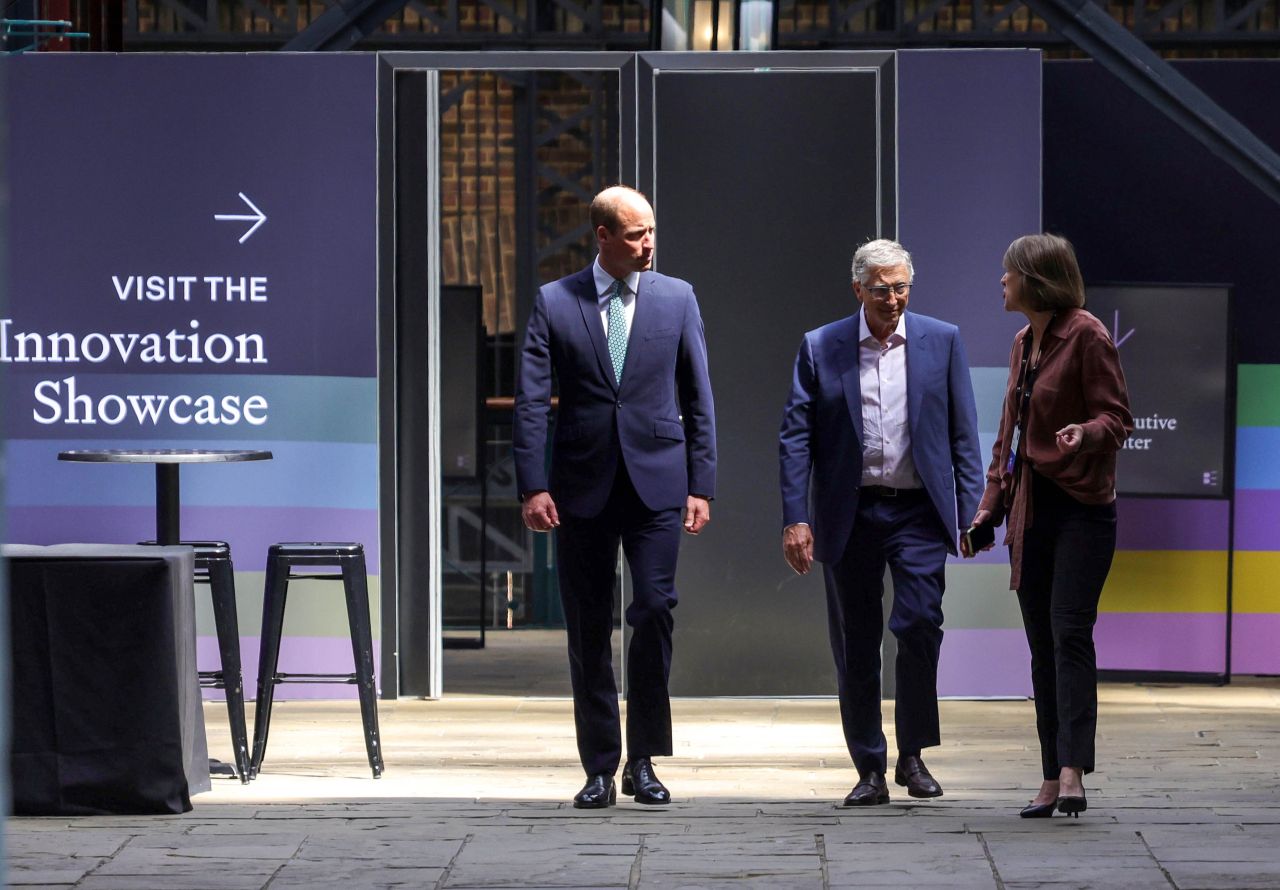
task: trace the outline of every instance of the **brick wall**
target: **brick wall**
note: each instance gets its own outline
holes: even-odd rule
[[[441,72],[440,85],[442,98],[467,83],[458,101],[442,113],[440,134],[442,283],[480,285],[484,291],[484,324],[489,333],[508,333],[514,328],[516,239],[515,222],[516,205],[514,87],[509,81],[491,72]]]
[[[583,267],[594,254],[594,241],[586,224],[588,203],[597,188],[616,179],[615,171],[600,171],[593,146],[616,140],[616,127],[590,113],[536,150],[538,172],[535,183],[517,182],[517,103],[527,93],[514,80],[494,72],[441,72],[441,97],[447,97],[466,84],[458,99],[441,116],[441,190],[443,282],[447,284],[478,284],[483,288],[486,330],[490,333],[514,333],[517,300],[531,301],[533,294],[517,294],[517,202],[533,200],[537,231],[533,243],[545,255],[533,275],[538,282],[552,280]],[[565,74],[547,72],[537,74],[535,129],[538,134],[559,130],[557,122],[583,113],[590,105],[597,85],[581,82]]]

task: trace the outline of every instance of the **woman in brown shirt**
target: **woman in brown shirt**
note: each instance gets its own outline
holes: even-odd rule
[[[1056,811],[1076,815],[1087,808],[1082,775],[1093,771],[1097,705],[1096,658],[1092,634],[1100,595],[1112,562],[1116,541],[1115,484],[1116,455],[1132,428],[1127,391],[1116,348],[1103,324],[1083,309],[1085,301],[1082,279],[1072,246],[1063,238],[1047,234],[1018,237],[1004,254],[1004,309],[1024,313],[1030,322],[1014,339],[1004,405],[985,492],[972,524],[1005,524],[1011,567],[1010,588],[1017,591],[1032,658],[1032,679],[1044,779],[1038,796],[1020,812],[1023,818],[1049,817]]]

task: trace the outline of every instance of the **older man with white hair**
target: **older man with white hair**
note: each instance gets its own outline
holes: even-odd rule
[[[936,670],[942,638],[944,574],[947,553],[957,554],[958,519],[972,516],[984,488],[974,398],[964,349],[955,325],[906,311],[914,279],[910,254],[897,242],[876,239],[859,247],[853,258],[853,290],[861,306],[855,314],[807,333],[801,345],[779,435],[784,557],[796,572],[807,575],[815,559],[823,563],[831,642],[836,665],[843,730],[859,779],[843,804],[862,806],[888,803],[887,744],[882,728],[880,643],[883,630],[883,578],[886,564],[892,574],[894,599],[888,625],[897,638],[895,732],[898,751],[894,778],[913,797],[938,797],[944,792],[921,759],[922,749],[940,744]]]

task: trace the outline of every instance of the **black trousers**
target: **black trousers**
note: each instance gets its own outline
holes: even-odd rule
[[[890,498],[864,492],[859,499],[855,523],[845,552],[837,562],[824,566],[828,605],[829,633],[837,675],[842,724],[849,753],[860,776],[887,771],[887,744],[882,727],[881,698],[881,646],[884,621],[882,602],[884,570],[888,564],[895,592],[888,626],[897,639],[895,728],[898,753],[917,756],[923,748],[940,744],[937,692],[937,668],[943,633],[942,599],[945,585],[946,539],[925,490]]]
[[[681,529],[681,508],[653,512],[640,500],[624,467],[620,464],[607,505],[599,516],[587,518],[562,515],[557,534],[559,584],[566,622],[578,750],[586,774],[614,774],[621,759],[621,735],[617,688],[612,661],[613,604],[619,542],[631,568],[633,595],[624,617],[633,631],[627,655],[627,752],[629,757],[669,756],[673,752],[668,682],[672,651],[673,609],[676,605],[675,575]]]
[[[1094,770],[1097,711],[1097,672],[1093,633],[1100,595],[1112,563],[1116,545],[1116,505],[1088,505],[1078,502],[1051,481],[1032,472],[1033,525],[1025,531],[1022,559],[1021,585],[1017,592],[1031,654],[1032,680],[1044,779],[1057,780],[1062,767],[1076,767],[1088,773]]]

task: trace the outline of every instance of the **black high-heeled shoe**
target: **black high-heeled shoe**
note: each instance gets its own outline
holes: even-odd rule
[[[1088,806],[1086,798],[1083,793],[1078,796],[1071,795],[1067,796],[1059,796],[1057,799],[1057,811],[1078,818],[1079,813],[1086,811]]]
[[[1037,804],[1033,802],[1023,808],[1019,814],[1021,818],[1051,818],[1057,806],[1056,802]]]

